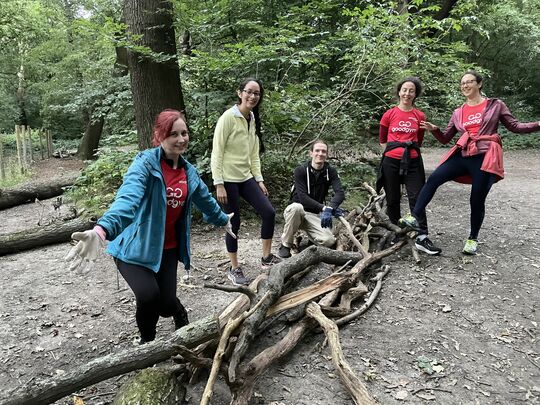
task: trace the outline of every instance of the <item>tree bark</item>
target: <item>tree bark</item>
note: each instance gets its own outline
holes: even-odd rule
[[[0,210],[23,204],[29,202],[34,202],[36,198],[42,200],[54,197],[62,194],[64,190],[62,188],[73,185],[78,176],[79,175],[70,175],[54,178],[47,181],[27,183],[17,187],[0,189]]]
[[[94,110],[97,106],[97,103],[85,114],[86,128],[82,139],[77,151],[77,156],[85,160],[91,160],[96,158],[96,154],[102,134],[105,120],[103,116],[93,117]]]
[[[219,334],[218,320],[212,317],[208,317],[182,328],[174,333],[172,337],[166,340],[157,340],[140,346],[136,348],[127,349],[117,354],[112,354],[93,360],[70,371],[47,380],[36,382],[31,382],[12,391],[0,393],[0,404],[5,405],[42,405],[49,404],[63,397],[83,388],[115,376],[120,375],[136,370],[152,366],[168,359],[179,352],[179,346],[194,347],[208,340],[216,338]]]
[[[132,35],[141,37],[137,41],[137,45],[149,48],[152,54],[147,53],[143,54],[132,50],[128,52],[128,58],[136,123],[139,139],[139,146],[141,150],[151,146],[151,139],[154,120],[158,113],[167,108],[181,110],[185,108],[182,92],[176,50],[176,43],[173,22],[173,6],[170,0],[124,0],[124,13],[129,30]],[[162,61],[155,60],[157,56],[166,60]]]
[[[457,2],[457,0],[444,0],[439,11],[437,13],[433,18],[436,20],[441,20],[445,18],[449,17],[450,13]]]
[[[66,222],[58,222],[42,227],[37,227],[9,234],[0,235],[0,256],[14,253],[52,244],[67,242],[71,240],[71,234],[74,232],[87,230],[92,228],[96,224],[94,220],[82,218],[76,218]]]

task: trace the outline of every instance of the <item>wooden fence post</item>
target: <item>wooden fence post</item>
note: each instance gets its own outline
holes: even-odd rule
[[[24,161],[23,148],[21,140],[21,127],[18,125],[16,125],[15,128],[16,141],[17,149],[17,155],[19,168],[21,173],[24,173],[25,169],[24,168]]]
[[[44,160],[44,151],[43,134],[43,130],[41,129],[38,130],[38,135],[40,148],[40,152],[41,160]]]
[[[29,161],[31,165],[34,161],[34,155],[32,139],[32,131],[30,126],[28,126],[27,129],[28,141],[29,157],[30,160]]]
[[[3,146],[2,135],[0,132],[0,180],[5,180],[6,176],[5,175],[5,168],[3,152]]]
[[[52,137],[51,132],[50,130],[46,130],[47,137],[48,153],[48,157],[50,158],[52,157],[54,152],[53,147]]]

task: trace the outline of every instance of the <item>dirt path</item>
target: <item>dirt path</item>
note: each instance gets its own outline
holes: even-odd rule
[[[343,350],[356,372],[367,378],[366,385],[382,404],[412,403],[463,404],[540,404],[540,348],[538,343],[540,294],[540,233],[538,201],[540,197],[539,152],[519,151],[505,154],[507,178],[496,185],[488,198],[486,219],[481,234],[480,255],[465,258],[460,252],[468,231],[468,187],[456,184],[443,185],[430,206],[428,216],[432,237],[444,250],[441,257],[423,257],[423,262],[417,267],[406,250],[388,262],[392,268],[376,306],[361,319],[341,330]],[[60,373],[91,359],[130,346],[136,335],[133,296],[121,279],[117,287],[116,271],[109,257],[100,257],[98,267],[88,278],[69,273],[62,259],[70,247],[63,244],[0,258],[3,277],[0,299],[0,388],[4,389]],[[318,335],[311,337],[289,358],[259,380],[253,404],[351,404],[330,363],[327,348],[321,348],[322,337]],[[196,267],[192,273],[194,285],[205,281],[226,282],[226,275],[216,265],[227,260],[220,233],[210,227],[200,226],[194,231],[192,250]],[[191,320],[218,311],[233,298],[224,293],[180,286],[179,295],[189,309]],[[20,229],[21,223],[37,222],[38,210],[34,203],[0,212],[0,233]],[[240,252],[252,277],[259,271],[256,265],[259,248],[257,227],[249,224],[243,227]],[[114,390],[126,377],[119,377],[81,391],[85,404],[107,404],[112,400]],[[227,388],[220,380],[212,403],[225,404],[229,401]],[[427,170],[432,170],[442,151],[437,149],[423,152]],[[279,321],[265,339],[275,340],[288,330]],[[172,320],[161,319],[157,336],[173,331]],[[190,404],[197,404],[202,387],[197,385],[189,390]],[[64,399],[58,404],[71,404],[72,400]]]

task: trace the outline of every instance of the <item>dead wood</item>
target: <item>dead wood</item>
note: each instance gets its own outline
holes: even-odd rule
[[[72,233],[78,231],[82,231],[93,228],[96,220],[80,217],[66,221],[57,221],[45,226],[33,228],[9,234],[0,235],[0,256],[9,254],[57,243],[70,242]]]
[[[219,342],[218,347],[215,353],[213,364],[211,370],[200,404],[205,405],[209,405],[213,392],[213,387],[217,378],[224,354],[231,335],[241,324],[248,317],[262,305],[268,296],[268,291],[256,305],[252,307],[249,311],[245,312],[236,318],[229,320],[222,333]]]
[[[179,352],[178,346],[193,347],[219,335],[219,328],[217,319],[213,317],[207,317],[182,328],[175,332],[170,338],[165,340],[159,339],[149,343],[117,353],[98,358],[70,371],[46,380],[21,386],[11,391],[0,392],[0,404],[5,405],[41,405],[49,404],[76,391],[104,380],[136,370],[148,367],[168,359]]]
[[[350,260],[355,262],[362,258],[359,253],[347,252],[338,252],[327,248],[321,247],[311,246],[290,259],[273,266],[264,287],[257,292],[258,301],[268,290],[269,294],[268,299],[248,318],[245,321],[239,336],[238,341],[230,361],[229,368],[229,381],[234,383],[236,379],[237,368],[257,333],[258,328],[264,319],[267,311],[271,305],[275,303],[282,293],[284,281],[294,274],[302,271],[307,267],[314,264],[322,262],[341,265]]]
[[[36,198],[42,200],[54,197],[62,194],[65,187],[73,185],[79,174],[75,175],[69,175],[53,178],[45,181],[25,183],[16,187],[0,189],[0,210],[23,204],[29,202],[34,202]]]
[[[315,303],[309,303],[306,309],[306,314],[317,321],[323,329],[327,338],[331,351],[332,361],[344,385],[351,395],[354,402],[358,405],[375,405],[375,401],[371,396],[361,380],[354,372],[344,357],[339,339],[339,334],[337,325],[326,317],[323,314],[319,306]]]

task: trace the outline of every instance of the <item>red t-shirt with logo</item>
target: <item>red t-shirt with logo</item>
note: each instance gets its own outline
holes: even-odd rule
[[[392,142],[399,142],[414,141],[421,145],[424,137],[424,130],[419,127],[420,121],[425,120],[425,114],[421,111],[414,108],[410,111],[404,111],[396,106],[385,112],[380,122],[380,131],[379,135],[381,144]],[[397,159],[401,159],[405,148],[397,148],[385,153],[385,156]],[[410,157],[415,158],[419,156],[415,150],[411,150]]]
[[[188,189],[187,186],[187,177],[184,167],[174,169],[163,160],[162,159],[161,164],[163,177],[165,182],[166,190],[167,207],[166,212],[165,235],[164,249],[169,249],[177,247],[178,243],[176,234],[175,225],[182,213],[187,196]]]
[[[464,103],[462,114],[462,122],[464,129],[472,135],[477,135],[481,127],[486,106],[487,106],[487,98],[483,102],[475,106],[470,106]]]

